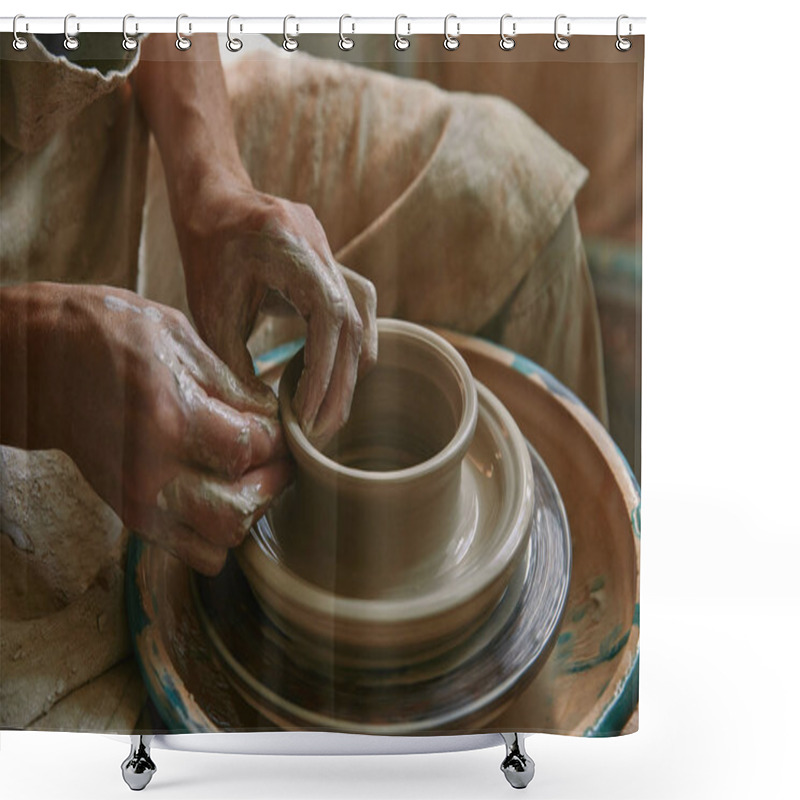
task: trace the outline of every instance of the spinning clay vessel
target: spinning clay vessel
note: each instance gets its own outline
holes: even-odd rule
[[[533,506],[533,475],[524,439],[510,415],[485,387],[477,386],[460,354],[440,336],[419,326],[396,320],[380,320],[378,364],[356,387],[350,418],[335,438],[318,451],[304,435],[290,405],[304,363],[302,350],[287,365],[280,382],[280,406],[289,447],[297,462],[297,482],[277,501],[252,538],[237,551],[238,562],[265,610],[294,635],[319,640],[334,638],[340,647],[357,647],[363,657],[381,658],[380,649],[389,647],[391,659],[429,656],[431,645],[451,646],[484,620],[506,586],[528,535]]]

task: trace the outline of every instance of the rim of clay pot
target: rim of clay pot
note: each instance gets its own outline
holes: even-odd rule
[[[492,417],[508,438],[508,448],[515,464],[509,466],[509,472],[519,475],[520,489],[513,505],[506,515],[509,534],[491,556],[484,568],[469,575],[464,575],[456,585],[450,584],[418,596],[387,599],[363,599],[337,595],[308,581],[268,554],[270,586],[294,604],[315,613],[361,624],[405,624],[410,621],[446,614],[469,600],[501,577],[527,535],[534,510],[533,473],[526,441],[510,413],[495,395],[487,388],[473,379],[476,396],[480,392],[481,402],[488,416]],[[255,546],[261,554],[266,555],[258,537],[251,535],[242,546]],[[262,576],[252,576],[245,566],[249,579],[264,580]]]
[[[476,428],[478,403],[474,379],[464,359],[453,346],[438,334],[414,323],[390,318],[381,318],[377,320],[378,333],[400,334],[414,339],[443,358],[459,378],[462,392],[463,410],[454,435],[435,456],[412,466],[398,470],[378,471],[365,470],[343,465],[323,453],[311,443],[303,431],[292,407],[292,397],[287,396],[290,389],[286,381],[281,380],[278,392],[283,425],[292,453],[299,461],[300,457],[316,469],[325,469],[338,480],[370,484],[391,484],[398,485],[428,477],[444,469],[451,469],[454,462],[463,458],[468,450]],[[305,350],[301,350],[293,358],[300,358]]]

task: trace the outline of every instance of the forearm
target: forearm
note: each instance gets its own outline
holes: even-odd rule
[[[173,216],[180,215],[184,204],[195,198],[204,182],[222,176],[250,183],[240,158],[234,130],[229,99],[220,60],[216,34],[199,34],[192,37],[192,47],[185,51],[177,51],[172,35],[150,35],[142,44],[141,61],[132,78],[139,102],[155,138],[163,162]]]

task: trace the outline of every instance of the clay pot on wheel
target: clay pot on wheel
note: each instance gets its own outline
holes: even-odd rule
[[[289,362],[280,381],[279,400],[288,445],[297,463],[297,482],[279,499],[259,527],[260,536],[246,542],[236,556],[263,608],[297,633],[362,649],[390,647],[395,655],[423,654],[433,642],[451,643],[483,622],[504,589],[526,537],[533,509],[532,471],[524,439],[510,415],[488,390],[476,385],[463,358],[442,337],[418,325],[389,319],[379,321],[379,356],[377,365],[356,387],[349,421],[321,451],[305,437],[290,405],[303,365],[303,350]]]

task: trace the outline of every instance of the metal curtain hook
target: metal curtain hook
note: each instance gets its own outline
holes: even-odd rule
[[[77,18],[75,14],[67,14],[64,19],[64,48],[70,51],[78,50],[79,44],[78,39],[70,34],[68,28],[69,20]],[[80,30],[79,23],[76,23],[76,32]]]
[[[296,20],[296,16],[288,15],[284,17],[283,30],[283,37],[284,35],[283,48],[288,52],[293,52],[298,48],[299,44],[296,38],[291,37],[288,33],[288,24],[290,20]],[[299,34],[299,24],[296,24],[296,34]]]
[[[343,24],[346,19],[352,20],[353,18],[349,14],[345,14],[340,17],[339,24],[339,46],[341,50],[348,51],[352,49],[355,43],[353,39],[346,37],[343,32]],[[352,26],[352,32],[355,33],[355,24],[353,21]]]
[[[231,25],[232,21],[240,18],[234,14],[228,17],[227,26],[227,37],[226,48],[231,52],[237,52],[242,49],[243,43],[241,39],[232,37],[231,34]],[[242,29],[240,24],[240,31]]]
[[[28,40],[20,36],[17,29],[18,20],[25,19],[24,15],[19,14],[14,16],[12,25],[13,39],[13,46],[16,51],[24,51],[28,46]],[[28,31],[28,24],[25,22],[25,30]]]
[[[134,15],[130,14],[126,14],[123,18],[122,27],[122,47],[128,51],[134,51],[138,46],[138,41],[134,38],[130,37],[127,32],[127,23],[129,19],[135,19]],[[138,23],[135,28],[138,30]]]
[[[559,51],[564,51],[569,47],[570,43],[568,39],[561,36],[558,29],[559,25],[559,20],[568,18],[565,14],[560,14],[555,17],[554,28],[555,39],[554,44],[555,49]],[[570,23],[568,20],[566,27],[566,33],[567,37],[571,35],[570,27]]]
[[[616,32],[617,40],[615,44],[616,49],[621,52],[626,52],[631,48],[632,42],[628,39],[622,37],[620,32],[621,26],[620,24],[623,19],[629,19],[628,15],[621,15],[617,18],[616,27]],[[629,21],[628,26],[628,35],[631,35],[632,31],[632,25]]]
[[[455,14],[449,14],[445,17],[444,24],[444,38],[443,45],[447,50],[452,51],[456,50],[459,47],[460,43],[458,38],[460,34],[460,23]],[[451,19],[456,19],[456,35],[452,36],[448,30],[448,24]]]
[[[188,18],[188,14],[179,14],[176,19],[176,48],[182,51],[188,50],[191,46],[191,40],[183,36],[180,29],[180,24],[182,19]],[[189,31],[191,34],[192,27],[190,21],[189,26]]]
[[[516,35],[516,23],[512,21],[512,31],[511,36],[507,35],[504,30],[504,24],[507,19],[512,19],[512,14],[504,14],[500,20],[500,39],[499,44],[500,48],[507,52],[515,47],[515,41],[512,37]]]
[[[399,51],[405,51],[410,45],[410,39],[400,36],[399,31],[399,23],[401,19],[407,19],[409,18],[405,15],[400,14],[395,19],[395,39],[394,46]],[[406,23],[408,28],[407,35],[410,36],[411,32],[410,27],[410,23]]]

